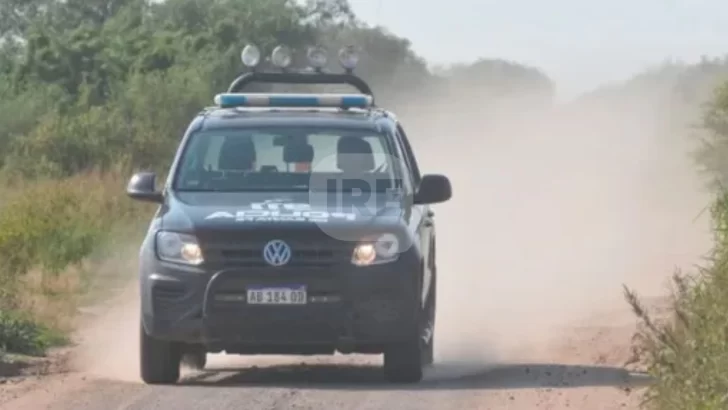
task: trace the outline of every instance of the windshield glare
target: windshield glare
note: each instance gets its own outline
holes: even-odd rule
[[[393,188],[399,188],[397,164],[385,135],[369,130],[332,129],[270,128],[252,129],[247,128],[198,131],[191,136],[179,165],[173,188],[179,191],[216,191],[231,192],[254,191],[323,191],[360,190],[366,192],[385,192]]]

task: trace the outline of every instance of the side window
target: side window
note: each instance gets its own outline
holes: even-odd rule
[[[408,161],[407,163],[406,155],[403,151],[403,146],[401,142],[401,137],[396,130],[393,137],[394,147],[394,157],[396,157],[397,165],[401,170],[402,173],[406,174],[403,180],[403,184],[405,189],[409,192],[414,192],[414,180],[410,171],[410,167]]]
[[[408,140],[406,135],[401,125],[402,124],[397,124],[397,129],[398,137],[402,145],[404,151],[405,159],[411,172],[414,186],[418,187],[420,183],[421,177],[420,171]]]

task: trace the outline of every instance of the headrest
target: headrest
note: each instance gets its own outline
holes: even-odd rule
[[[256,160],[256,153],[254,143],[246,138],[234,137],[227,137],[222,145],[218,162],[218,166],[220,170],[233,171],[239,171],[252,169]]]
[[[307,143],[303,142],[289,142],[284,146],[283,153],[285,163],[309,163],[313,162],[314,155],[314,151],[313,146]]]
[[[337,166],[341,171],[348,172],[355,172],[370,171],[375,168],[375,163],[371,145],[361,137],[342,137],[338,140],[337,147]]]

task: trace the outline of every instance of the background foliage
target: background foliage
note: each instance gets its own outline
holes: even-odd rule
[[[240,72],[239,53],[247,42],[255,42],[267,52],[281,42],[295,48],[300,63],[308,45],[321,44],[334,51],[343,44],[357,44],[363,51],[359,74],[371,83],[381,105],[395,106],[402,117],[435,114],[410,107],[408,100],[447,97],[453,106],[447,120],[453,124],[483,106],[515,100],[522,111],[552,107],[555,85],[540,69],[490,57],[435,70],[413,51],[409,41],[378,27],[371,27],[358,20],[345,0],[168,0],[154,3],[143,0],[0,0],[0,261],[0,348],[23,353],[40,354],[49,346],[64,340],[63,334],[72,329],[79,302],[101,280],[109,287],[102,262],[112,252],[133,259],[136,249],[125,246],[141,233],[153,208],[128,201],[122,192],[128,176],[140,168],[164,171],[189,120]],[[658,324],[644,313],[634,295],[628,296],[646,326],[638,343],[652,373],[660,378],[650,395],[659,408],[724,408],[728,381],[723,371],[728,366],[726,338],[728,303],[725,229],[728,225],[728,198],[719,194],[713,209],[716,232],[715,260],[696,277],[677,279],[676,320]],[[715,188],[728,184],[728,86],[720,86],[728,73],[726,59],[707,59],[694,66],[668,61],[621,84],[604,87],[580,97],[574,104],[593,104],[637,94],[660,109],[666,130],[682,130],[693,118],[702,118],[696,131],[705,143],[694,157]],[[667,132],[665,144],[684,133]]]

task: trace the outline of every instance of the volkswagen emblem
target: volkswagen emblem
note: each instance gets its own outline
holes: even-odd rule
[[[276,239],[268,242],[263,249],[263,257],[266,262],[272,266],[276,266],[277,267],[285,265],[290,261],[292,254],[290,246],[284,241]]]

